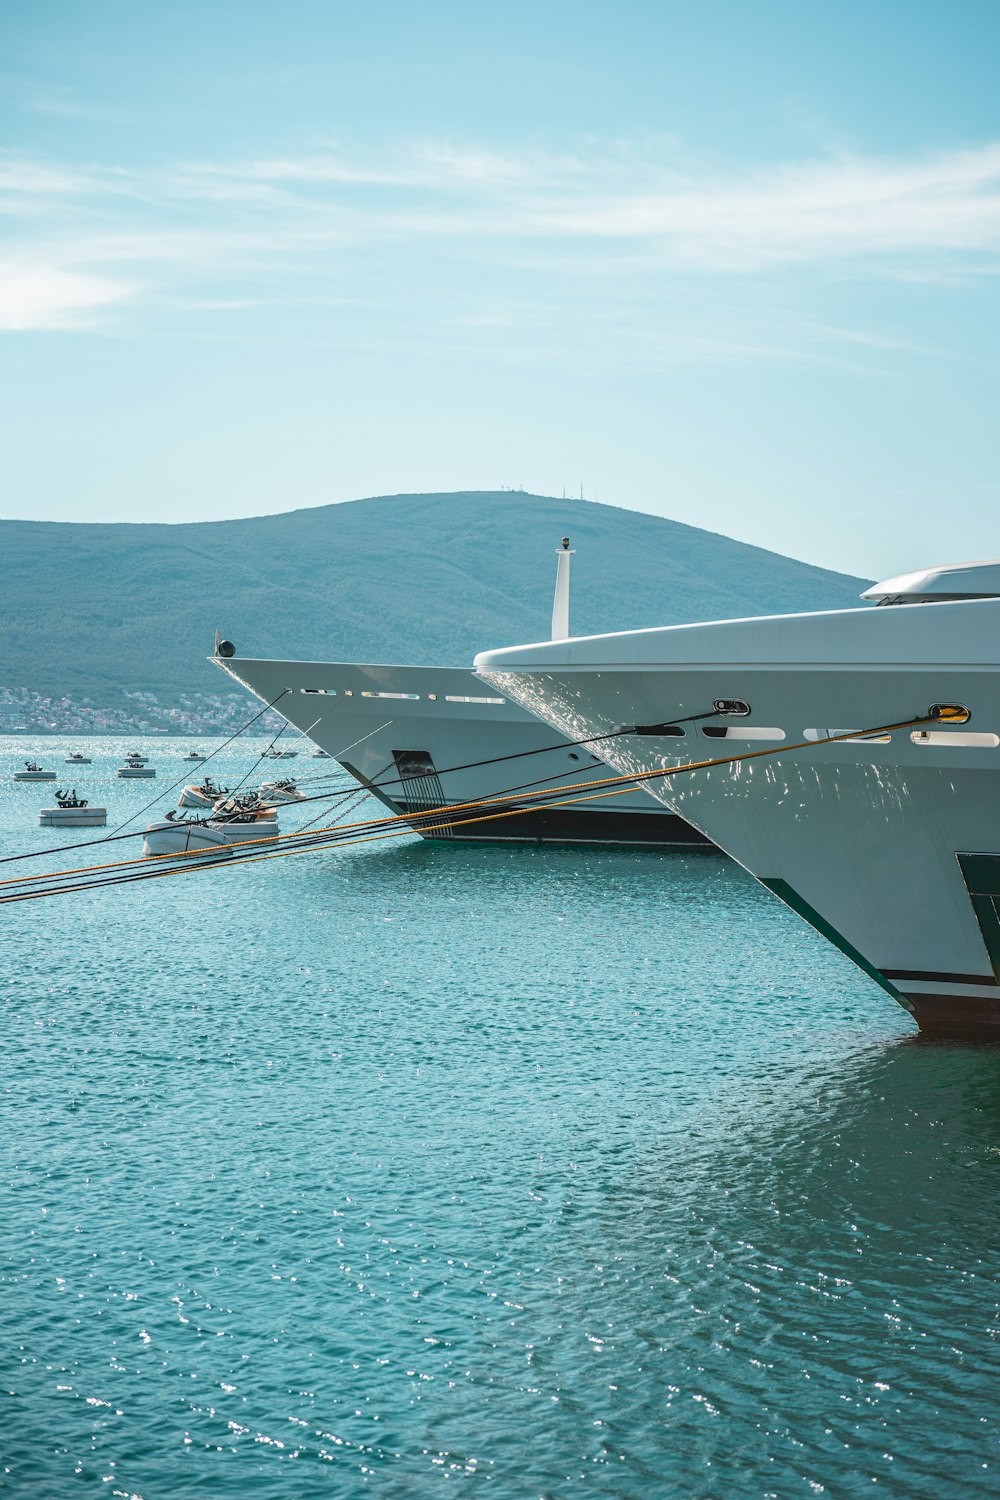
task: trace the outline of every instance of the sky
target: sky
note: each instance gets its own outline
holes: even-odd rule
[[[1000,4],[995,0],[702,0],[536,0],[493,6],[437,0],[175,0],[154,6],[108,0],[4,0],[0,19],[0,516],[61,520],[189,521],[270,513],[388,493],[523,487],[650,511],[865,577],[1000,553],[1000,471],[997,463],[1000,234]]]

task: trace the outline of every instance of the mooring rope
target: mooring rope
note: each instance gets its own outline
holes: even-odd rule
[[[104,839],[92,841],[96,843],[110,841],[138,817],[162,800],[185,781],[190,772],[184,772],[179,779],[161,791],[149,802],[116,827],[111,834]],[[289,689],[283,689],[279,695],[256,714],[206,757],[201,761],[202,768],[272,708],[288,693]]]
[[[0,886],[21,888],[0,894],[0,904],[151,878],[159,875],[273,859],[318,848],[360,843],[404,835],[412,830],[431,832],[495,820],[523,812],[564,806],[571,802],[593,801],[627,792],[635,785],[692,772],[815,748],[854,739],[864,739],[933,722],[962,721],[969,716],[964,710],[937,705],[933,710],[910,719],[859,730],[843,731],[814,740],[805,740],[648,771],[610,776],[552,791],[509,791],[495,797],[313,830],[309,833],[296,832],[269,839],[266,851],[253,838],[194,854],[185,851],[7,879]],[[515,800],[520,804],[506,810],[502,804]],[[478,815],[467,818],[454,816],[467,811]],[[547,804],[535,799],[555,798]],[[143,868],[155,863],[160,869]],[[288,845],[274,850],[275,843]],[[23,889],[37,883],[38,889]],[[127,871],[119,876],[110,871]]]

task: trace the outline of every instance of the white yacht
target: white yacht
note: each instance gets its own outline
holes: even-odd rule
[[[555,794],[569,782],[591,782],[609,773],[591,747],[554,735],[508,696],[484,687],[469,668],[286,661],[235,657],[235,647],[223,640],[212,660],[285,718],[398,815],[407,816],[471,801],[488,805],[464,809],[451,824],[414,828],[428,838],[500,841],[554,841],[690,847],[707,844],[702,834],[636,787],[610,799],[588,800],[586,787],[572,799],[544,807],[514,797],[489,808],[490,803],[515,789],[549,789]],[[563,637],[569,634],[569,544],[566,538],[559,551],[552,634]]]
[[[475,660],[484,689],[516,700],[569,738],[626,728],[601,749],[619,775],[651,774],[647,790],[725,849],[892,994],[927,1032],[1000,1034],[1000,561],[930,569],[889,580],[862,596],[877,607],[670,627],[488,651]]]

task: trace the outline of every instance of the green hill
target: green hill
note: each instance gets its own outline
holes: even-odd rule
[[[218,692],[219,676],[207,662],[217,628],[246,655],[449,664],[464,664],[486,646],[545,638],[549,628],[555,551],[564,533],[574,545],[572,628],[577,634],[720,617],[851,606],[863,582],[677,522],[597,504],[506,492],[386,496],[238,521],[179,524],[89,524],[0,521],[4,565],[0,611],[5,649],[0,684],[113,704],[125,689],[153,689],[164,701],[183,691]]]

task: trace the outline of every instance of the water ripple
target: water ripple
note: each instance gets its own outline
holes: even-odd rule
[[[989,1049],[924,1046],[885,996],[731,865],[716,856],[406,844],[308,858],[6,911],[0,1225],[3,1493],[171,1497],[417,1495],[802,1497],[880,1491],[910,1498],[996,1494],[1000,1352],[1000,1055]],[[27,836],[23,788],[0,787],[0,823],[9,842]]]

